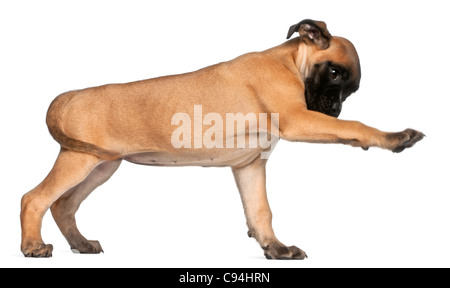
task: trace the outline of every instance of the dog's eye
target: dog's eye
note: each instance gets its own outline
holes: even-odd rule
[[[336,68],[332,67],[330,67],[329,71],[331,79],[335,81],[338,80],[341,74],[340,70]]]

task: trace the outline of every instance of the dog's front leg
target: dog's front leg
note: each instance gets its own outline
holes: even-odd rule
[[[264,255],[269,259],[304,259],[306,256],[305,252],[294,246],[287,247],[280,242],[275,236],[272,226],[272,214],[269,205],[266,192],[265,173],[265,167],[267,160],[263,160],[258,157],[249,164],[241,167],[233,167],[232,170],[240,193],[249,230],[248,235],[256,239],[264,251]]]
[[[407,129],[401,132],[392,133],[384,132],[355,121],[340,120],[330,116],[317,112],[304,109],[295,109],[284,115],[284,119],[280,119],[280,134],[281,138],[289,141],[297,141],[317,143],[341,143],[363,148],[365,150],[373,146],[390,150],[394,152],[401,152],[406,148],[410,148],[424,137],[424,133],[411,129]]]

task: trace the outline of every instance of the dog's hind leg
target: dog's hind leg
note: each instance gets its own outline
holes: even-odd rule
[[[265,167],[267,160],[263,160],[258,157],[253,162],[242,167],[233,167],[232,169],[240,193],[249,230],[248,235],[255,238],[262,248],[267,259],[303,259],[307,257],[304,251],[294,246],[287,247],[276,238],[272,226],[272,214],[269,205],[266,192],[265,173]]]
[[[35,188],[22,197],[21,206],[21,216],[22,238],[21,249],[24,255],[28,257],[51,257],[53,248],[51,244],[45,244],[42,239],[41,234],[42,219],[49,207],[64,193],[84,180],[97,165],[103,161],[103,160],[93,155],[62,149],[52,169],[46,178]]]
[[[76,224],[75,214],[81,204],[89,195],[93,190],[107,181],[118,168],[121,162],[121,159],[113,161],[107,161],[103,162],[94,168],[86,178],[80,183],[65,193],[57,200],[52,204],[51,209],[52,214],[55,221],[71,247],[72,251],[82,253],[101,253],[103,250],[99,242],[94,240],[87,240],[79,231]]]

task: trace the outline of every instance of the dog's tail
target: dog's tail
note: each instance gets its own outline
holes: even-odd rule
[[[56,97],[50,105],[47,114],[46,120],[49,131],[52,136],[63,148],[74,151],[79,152],[91,154],[103,159],[108,160],[116,160],[122,157],[121,156],[120,153],[109,151],[93,144],[74,139],[65,134],[60,126],[61,120],[61,115],[65,105],[69,102],[72,97],[74,92],[67,92]]]

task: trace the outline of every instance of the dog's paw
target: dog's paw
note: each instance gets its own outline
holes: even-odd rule
[[[423,139],[425,136],[423,133],[412,129],[407,129],[403,131],[395,133],[389,133],[387,136],[388,141],[392,143],[391,148],[390,148],[392,152],[397,153],[402,152],[404,149],[412,147],[413,145]]]
[[[22,253],[23,253],[25,257],[35,257],[37,258],[52,257],[53,246],[51,244],[37,243],[31,243],[22,247]]]
[[[93,240],[89,240],[91,241],[84,242],[76,247],[71,247],[72,252],[78,254],[95,254],[104,253],[104,252],[99,242],[100,241]]]
[[[293,259],[302,260],[306,258],[307,258],[307,256],[305,252],[295,246],[292,246],[288,247],[278,243],[275,242],[263,247],[265,257],[268,259],[274,259],[289,260]]]

